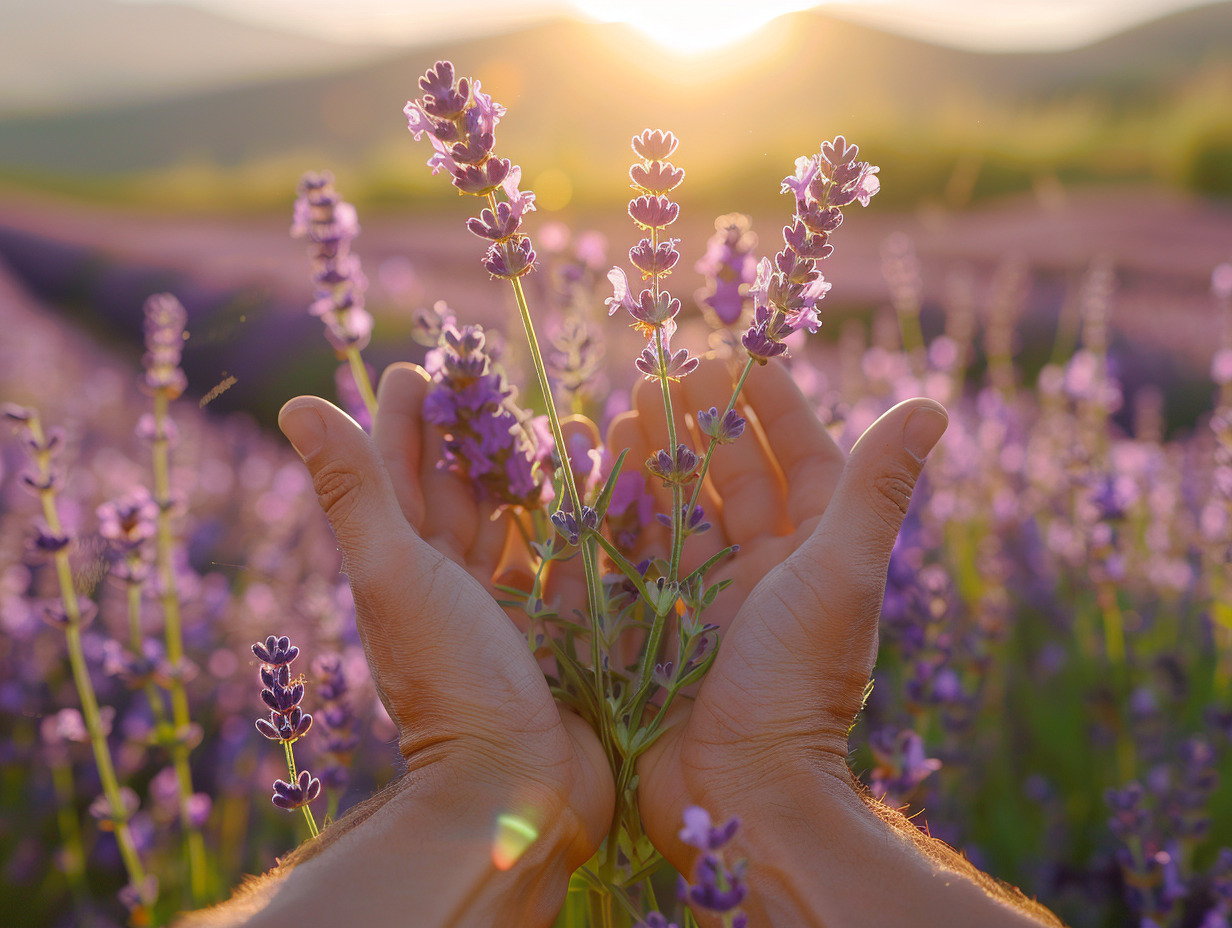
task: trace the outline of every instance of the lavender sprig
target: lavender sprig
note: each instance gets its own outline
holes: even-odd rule
[[[172,518],[176,503],[170,485],[170,448],[175,433],[168,406],[186,389],[187,380],[179,366],[183,344],[187,338],[187,312],[173,294],[163,293],[149,296],[144,306],[146,345],[144,386],[154,399],[153,413],[146,424],[139,423],[138,431],[149,436],[152,446],[154,501],[157,507],[155,532],[158,584],[164,619],[164,640],[170,673],[166,677],[172,712],[171,751],[180,791],[180,818],[188,851],[191,896],[196,905],[207,901],[206,849],[201,829],[190,812],[194,793],[189,757],[194,733],[183,676],[188,665],[184,654],[179,595],[175,576]]]
[[[859,148],[838,135],[832,142],[823,142],[818,155],[798,157],[794,174],[783,179],[781,192],[792,192],[796,203],[792,225],[783,228],[784,247],[772,260],[764,258],[758,263],[756,276],[748,292],[754,298],[754,316],[741,341],[749,355],[723,413],[723,421],[733,411],[744,384],[754,364],[765,365],[771,358],[788,356],[784,339],[802,329],[815,333],[821,323],[818,305],[832,287],[816,269],[816,263],[833,253],[829,238],[844,220],[841,208],[857,201],[865,207],[880,188],[877,167],[855,159]],[[688,507],[695,506],[717,441],[709,442]]]
[[[361,353],[370,340],[373,320],[363,304],[367,281],[361,269],[359,257],[351,251],[351,244],[360,231],[355,207],[340,198],[334,187],[334,177],[328,172],[308,172],[300,180],[293,214],[292,237],[308,239],[315,298],[309,311],[324,322],[326,337],[341,358],[346,359],[369,416],[375,417],[376,399]]]
[[[531,271],[536,257],[528,237],[520,231],[523,216],[534,208],[534,193],[520,190],[521,168],[494,155],[496,126],[507,110],[482,91],[479,80],[455,77],[453,64],[440,60],[418,80],[422,96],[407,103],[404,110],[412,136],[418,141],[426,134],[434,152],[427,162],[434,175],[444,167],[459,191],[485,199],[488,205],[466,224],[473,234],[492,242],[482,262],[490,274],[511,282],[539,386],[546,406],[551,434],[561,463],[560,471],[573,513],[581,513],[583,501],[577,487],[538,339],[520,278]],[[609,704],[606,695],[610,685],[602,651],[602,588],[593,533],[583,538],[581,547],[587,590],[595,705],[601,709]],[[601,717],[598,727],[600,739],[610,758],[612,749],[609,721]],[[498,203],[497,192],[502,192],[504,200]]]
[[[288,811],[302,809],[312,837],[317,837],[319,831],[309,805],[321,793],[321,782],[306,770],[297,770],[294,754],[293,744],[311,729],[314,717],[301,709],[300,704],[305,693],[305,685],[301,679],[291,679],[289,666],[299,654],[299,648],[291,644],[289,637],[269,635],[264,641],[252,644],[252,651],[261,662],[259,677],[263,685],[260,695],[269,711],[269,717],[256,719],[255,727],[267,739],[281,744],[284,748],[290,781],[276,780],[273,785],[274,792],[271,800],[275,806]]]
[[[610,315],[623,307],[633,316],[633,326],[647,336],[649,344],[635,363],[645,378],[659,381],[664,404],[668,433],[668,445],[652,462],[679,455],[682,449],[692,455],[692,451],[678,442],[669,384],[694,371],[700,362],[683,349],[672,353],[669,342],[677,327],[675,319],[682,305],[661,287],[679,260],[678,239],[667,236],[667,228],[677,220],[680,207],[667,196],[684,181],[685,172],[667,160],[678,148],[678,139],[669,131],[647,129],[632,139],[632,148],[641,160],[630,167],[630,176],[636,196],[628,202],[628,215],[647,235],[630,249],[629,260],[652,285],[634,297],[623,269],[614,268],[607,275],[613,286],[613,295],[608,301]],[[674,581],[678,572],[684,480],[667,479],[648,461],[648,468],[672,487],[672,546],[668,577]],[[656,655],[647,653],[643,670],[653,665]],[[652,646],[657,642],[652,633]]]
[[[718,217],[715,221],[715,234],[708,240],[706,254],[695,264],[695,270],[706,279],[706,287],[697,293],[697,301],[710,321],[716,328],[736,325],[745,315],[752,301],[749,290],[756,277],[757,262],[753,253],[758,241],[757,235],[751,229],[751,219],[744,214],[733,213]]]
[[[735,836],[740,826],[739,818],[734,817],[721,826],[715,827],[707,810],[697,806],[689,806],[683,811],[684,826],[679,833],[680,841],[703,852],[694,867],[694,883],[682,885],[684,899],[699,908],[720,914],[724,928],[746,928],[747,916],[738,909],[747,894],[747,886],[744,880],[745,863],[741,861],[729,867],[725,862],[722,850]]]
[[[441,322],[438,346],[426,358],[426,367],[434,383],[424,403],[424,418],[445,430],[444,465],[477,484],[484,494],[505,506],[518,506],[533,510],[541,504],[545,487],[538,465],[546,458],[548,449],[537,442],[535,432],[526,421],[530,418],[514,403],[514,392],[495,363],[482,328],[476,325],[457,328],[451,317]]]
[[[73,679],[81,702],[82,716],[92,749],[96,767],[109,808],[115,810],[112,827],[131,886],[139,888],[139,903],[151,911],[157,899],[157,885],[148,881],[128,820],[122,789],[116,774],[104,724],[82,646],[81,629],[91,613],[84,610],[74,580],[68,552],[69,544],[56,546],[53,557],[61,600],[61,609],[54,623],[64,631]],[[59,480],[52,460],[61,443],[59,432],[44,431],[37,410],[6,404],[3,415],[17,426],[35,466],[33,471],[23,474],[23,482],[40,500],[47,533],[53,537],[69,540],[60,519],[57,503]]]
[[[318,656],[312,663],[312,671],[317,684],[316,694],[322,703],[316,717],[320,720],[324,739],[323,751],[329,762],[321,775],[321,780],[328,791],[329,798],[327,816],[331,819],[335,816],[341,794],[347,786],[352,756],[359,742],[358,723],[349,695],[349,689],[341,655],[327,652]]]

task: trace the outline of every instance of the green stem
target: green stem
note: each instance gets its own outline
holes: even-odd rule
[[[291,741],[283,741],[290,781],[293,785],[298,778],[298,774]],[[301,807],[308,825],[311,837],[315,838],[320,834],[309,805],[306,803]]]
[[[367,370],[357,347],[348,346],[346,353],[352,375],[370,417],[375,421],[377,409],[377,402]]]
[[[143,656],[143,636],[140,619],[142,590],[141,583],[129,580],[127,584],[127,597],[130,643],[133,654],[139,658]],[[167,721],[165,708],[157,685],[150,679],[143,687],[156,723],[156,730],[165,728]],[[130,568],[135,567],[139,557],[134,553],[128,558]]]
[[[698,476],[693,489],[687,510],[691,514],[697,503],[704,480],[707,474],[716,443],[712,440],[707,447]],[[725,417],[734,407],[750,372],[756,362],[750,357],[746,362],[736,383],[731,397],[721,416]],[[683,537],[677,541],[674,537],[673,542],[682,550],[683,546]],[[673,559],[679,561],[679,552],[673,551]]]
[[[159,509],[156,536],[157,565],[160,581],[160,600],[164,615],[164,635],[167,658],[173,670],[169,684],[175,742],[171,749],[180,801],[180,820],[186,842],[191,898],[195,905],[203,905],[207,900],[205,847],[203,836],[190,817],[190,804],[193,788],[188,746],[185,740],[191,722],[186,690],[179,674],[184,656],[178,593],[172,560],[174,545],[172,533],[169,452],[167,430],[169,395],[165,390],[158,390],[154,398],[155,435],[153,443],[153,468],[155,499]]]
[[[64,869],[74,900],[79,919],[84,920],[90,895],[84,867],[85,855],[78,817],[76,812],[72,769],[69,763],[52,760],[51,765],[52,780],[58,807],[57,814],[58,824],[64,846]]]
[[[617,901],[635,921],[641,920],[643,914],[621,888],[607,884],[596,874],[585,867],[581,867],[577,872],[597,894],[609,896]]]
[[[581,519],[582,502],[576,484],[538,341],[524,291],[519,278],[513,277],[511,282],[539,385],[544,398],[551,431],[561,462],[563,477],[575,515]],[[602,591],[593,539],[587,539],[582,542],[581,549],[587,584],[591,629],[591,656],[595,682],[595,694],[602,721],[599,727],[601,741],[610,759],[614,755],[607,723],[606,696],[608,688],[603,664],[602,645]],[[496,212],[495,194],[489,194],[489,201],[494,213]]]
[[[118,781],[103,726],[97,700],[84,655],[81,638],[81,615],[67,550],[63,548],[54,555],[55,568],[66,619],[65,634],[72,675],[77,689],[101,785],[109,805],[118,846],[131,884],[141,895],[142,902],[152,910],[155,898],[146,885],[145,872],[129,827]],[[59,537],[63,532],[56,505],[54,489],[47,488],[40,491],[39,496],[48,530]],[[41,482],[46,487],[50,482],[51,472],[50,451],[40,449],[35,455]],[[40,448],[46,443],[40,421],[36,416],[28,424],[34,443]]]

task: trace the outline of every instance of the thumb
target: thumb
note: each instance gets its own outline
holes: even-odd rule
[[[279,411],[279,426],[307,465],[320,504],[332,526],[343,557],[342,572],[348,576],[355,602],[357,625],[381,699],[400,728],[407,722],[405,695],[409,690],[407,656],[415,653],[413,615],[408,615],[407,604],[421,601],[424,592],[416,589],[416,578],[428,575],[439,556],[413,531],[402,514],[393,486],[373,441],[354,420],[328,402],[315,397],[295,397]]]
[[[317,397],[300,396],[287,402],[278,415],[279,426],[307,466],[320,504],[331,524],[344,558],[344,572],[365,568],[391,539],[412,534],[401,514],[393,487],[373,441],[353,419],[331,404]]]
[[[908,509],[913,491],[926,459],[948,426],[948,414],[940,404],[928,399],[913,399],[900,403],[882,415],[860,438],[850,453],[832,498],[814,536],[818,542],[835,541],[852,558],[880,567],[883,580],[891,551]]]
[[[879,618],[890,556],[924,462],[948,426],[948,416],[941,405],[925,398],[905,401],[886,412],[863,434],[849,456],[832,497],[814,533],[793,556],[793,575],[810,587],[823,623],[818,630],[830,645],[843,641],[861,651],[868,647],[875,653],[876,625]]]

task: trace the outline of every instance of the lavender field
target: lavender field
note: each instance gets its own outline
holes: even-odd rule
[[[617,454],[574,421],[566,437],[579,487],[559,469],[555,497],[590,504],[547,514],[557,443],[548,432],[547,403],[607,427],[635,406],[635,383],[685,377],[694,359],[746,376],[754,361],[783,365],[844,452],[883,413],[907,397],[930,397],[947,407],[951,424],[925,467],[890,562],[872,687],[850,738],[849,768],[874,796],[1076,927],[1225,928],[1232,923],[1232,205],[1215,194],[1114,171],[1090,184],[1057,170],[1035,172],[1025,188],[961,193],[963,170],[904,203],[890,156],[872,185],[868,165],[818,145],[836,134],[820,124],[805,146],[826,196],[786,140],[725,194],[704,138],[681,133],[675,165],[702,159],[697,194],[646,180],[675,145],[635,136],[634,200],[626,209],[623,166],[588,198],[532,210],[517,181],[470,181],[491,203],[488,234],[466,226],[467,207],[416,182],[383,199],[381,171],[340,164],[338,185],[300,171],[335,167],[329,160],[300,164],[277,195],[263,181],[250,209],[196,207],[184,177],[162,209],[150,205],[165,179],[154,166],[126,179],[8,180],[0,191],[0,394],[6,407],[0,473],[0,903],[11,925],[169,925],[179,913],[218,901],[401,773],[398,732],[373,685],[337,543],[301,460],[273,425],[279,406],[301,392],[330,398],[371,431],[373,382],[387,364],[406,360],[428,368],[442,430],[441,467],[471,479],[476,499],[518,512],[544,557],[532,577],[510,569],[495,588],[531,614],[528,647],[542,660],[554,603],[539,599],[542,564],[598,535],[604,603],[649,595],[627,568],[674,581],[678,553],[654,521],[681,530],[681,497],[662,493],[679,461],[631,461],[603,494]],[[641,229],[672,228],[670,269],[679,316],[657,318],[609,276],[635,241]],[[821,261],[831,291],[813,295],[791,334],[773,335],[773,286],[756,269],[780,249],[787,261]],[[465,416],[441,411],[477,356],[498,387],[499,452],[468,452]],[[698,456],[735,437],[766,443],[765,426],[736,388],[732,435],[690,408],[681,419]],[[539,331],[553,398],[539,388],[513,292],[497,277],[516,280]],[[846,191],[849,217],[818,234],[808,217]],[[402,138],[405,173],[424,176],[429,145]],[[658,293],[662,258],[629,255]],[[686,685],[678,679],[655,678],[657,699]],[[703,611],[686,596],[674,607],[683,621]],[[458,190],[467,190],[464,161],[448,164]],[[785,283],[816,279],[779,261]],[[529,182],[539,175],[526,148],[518,153]],[[690,668],[715,660],[699,641]],[[843,181],[842,165],[864,165],[857,180]],[[515,265],[533,242],[533,270]],[[345,201],[354,179],[358,222]],[[408,70],[404,100],[420,92]],[[824,324],[805,340],[811,312]],[[875,140],[858,154],[879,161]]]

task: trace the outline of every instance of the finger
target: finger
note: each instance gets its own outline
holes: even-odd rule
[[[785,515],[793,526],[822,515],[839,480],[845,457],[784,365],[770,364],[752,371],[745,384],[743,396],[756,415],[768,447],[776,458],[785,483]]]
[[[534,577],[533,561],[526,539],[532,535],[531,520],[526,514],[510,513],[509,518],[510,525],[505,544],[495,575],[497,583],[527,591],[531,589]],[[515,518],[519,521],[521,528],[514,522]]]
[[[403,513],[414,529],[420,529],[424,518],[424,501],[420,481],[420,465],[422,438],[422,407],[430,385],[429,375],[421,368],[409,363],[396,363],[387,367],[381,378],[378,390],[378,405],[373,432],[373,438],[384,462]]]
[[[661,387],[658,381],[649,381],[642,378],[635,385],[633,391],[633,407],[639,415],[639,424],[645,437],[645,442],[652,452],[669,446],[666,411]],[[677,443],[682,443],[697,451],[698,447],[696,439],[686,423],[685,415],[688,410],[681,382],[672,382],[669,386],[675,432]]]
[[[506,545],[510,527],[510,515],[506,512],[500,512],[495,501],[485,499],[476,503],[476,520],[470,546],[466,553],[467,568],[490,590]]]
[[[669,446],[666,411],[660,384],[655,381],[642,380],[634,387],[633,400],[648,457]],[[690,415],[683,382],[677,381],[669,385],[677,444],[684,444],[696,452],[700,458],[704,450],[704,444],[688,421]],[[681,565],[688,569],[702,562],[705,558],[721,549],[723,540],[713,531],[700,536],[693,542],[686,544]],[[657,506],[656,512],[671,517],[673,513],[672,490],[653,477],[650,481]],[[698,504],[713,516],[718,506],[704,487],[698,498]],[[690,498],[695,485],[691,480],[684,488],[683,505]],[[697,370],[685,380],[697,375]]]
[[[592,420],[583,415],[572,415],[561,420],[560,427],[571,469],[581,501],[585,506],[587,493],[585,483],[589,478],[595,463],[589,452],[599,449],[600,439],[598,428]]]
[[[876,651],[876,637],[890,556],[924,461],[949,424],[944,408],[932,400],[916,399],[900,403],[877,420],[858,441],[847,462],[830,503],[812,536],[785,562],[780,593],[795,606],[797,627],[809,638],[801,643],[798,656],[829,668],[843,699],[856,701],[853,711],[858,711],[859,694],[868,678]]]
[[[783,480],[773,455],[767,448],[752,416],[743,434],[731,444],[718,447],[713,452],[708,474],[715,495],[720,502],[720,514],[725,535],[733,543],[745,545],[760,537],[786,534],[790,530],[785,511],[785,494]],[[696,383],[688,383],[687,396],[692,406],[707,409],[713,405],[722,410],[731,396],[732,384],[725,368],[720,364],[703,365],[689,380],[701,374]]]
[[[632,474],[643,480],[644,489],[654,498],[656,511],[669,511],[671,496],[667,495],[667,502],[660,507],[662,497],[655,493],[662,490],[661,481],[644,479],[645,462],[651,453],[644,433],[639,423],[639,413],[627,412],[617,416],[608,428],[607,447],[614,456],[624,449],[629,449],[621,474]],[[668,532],[651,515],[641,526],[641,531],[634,553],[639,559],[651,552],[661,556],[667,554]]]
[[[444,430],[424,420],[421,432],[421,444],[420,483],[425,506],[422,534],[432,545],[457,563],[465,564],[466,555],[475,539],[479,509],[473,488],[460,476],[444,466]]]
[[[402,515],[392,486],[374,442],[350,417],[326,401],[315,397],[298,397],[288,402],[279,413],[279,426],[306,463],[321,506],[331,524],[343,556],[343,572],[349,577],[356,606],[358,628],[374,667],[374,678],[388,681],[400,678],[408,647],[414,643],[407,623],[394,620],[414,613],[413,604],[422,600],[415,587],[423,577],[433,576],[442,557],[413,531]],[[397,708],[387,701],[392,714]]]

